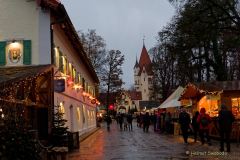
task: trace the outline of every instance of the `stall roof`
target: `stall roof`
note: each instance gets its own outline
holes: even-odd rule
[[[159,104],[159,102],[155,101],[139,101],[139,106],[141,110],[144,109],[145,109],[146,106],[146,109],[151,109],[157,107]]]
[[[209,82],[193,83],[189,83],[185,88],[181,96],[180,95],[180,99],[187,99],[195,97],[202,97],[203,95],[210,94],[216,94],[220,92],[227,91],[233,91],[240,90],[240,81],[211,81],[213,82]]]
[[[0,67],[0,85],[4,84],[8,84],[14,82],[24,79],[36,76],[39,74],[49,71],[50,71],[53,66],[54,65],[32,65],[30,66],[20,66],[4,67]]]
[[[180,103],[179,99],[181,95],[184,90],[184,88],[180,86],[164,101],[158,108],[157,106],[157,109],[161,108],[165,108],[176,107],[181,106],[181,101]]]

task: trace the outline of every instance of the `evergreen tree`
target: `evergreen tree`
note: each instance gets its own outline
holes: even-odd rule
[[[23,107],[19,106],[16,106],[17,110],[16,111],[14,106],[8,106],[8,114],[3,117],[0,118],[0,154],[1,160],[35,160],[40,159],[40,154],[39,156],[40,151],[38,147],[37,140],[33,138],[30,132],[29,133],[29,128],[27,128],[26,122],[23,116]]]
[[[67,132],[68,128],[65,124],[66,124],[67,120],[66,121],[63,117],[64,113],[61,111],[60,106],[56,106],[55,109],[53,122],[52,135],[52,144],[55,146],[62,147],[60,146],[65,146],[69,145],[67,143],[68,130]]]

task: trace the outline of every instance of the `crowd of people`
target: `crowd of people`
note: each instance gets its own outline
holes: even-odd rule
[[[207,142],[208,145],[212,145],[211,140],[209,134],[210,129],[210,125],[212,121],[211,117],[206,112],[206,108],[201,108],[199,113],[197,110],[191,119],[190,115],[183,106],[177,120],[172,117],[170,112],[163,112],[160,114],[149,114],[149,112],[137,114],[136,117],[137,127],[143,128],[143,132],[149,132],[149,126],[152,125],[155,132],[170,134],[172,134],[174,129],[173,122],[177,122],[180,124],[181,132],[185,144],[188,144],[188,138],[190,134],[193,134],[194,142],[197,142],[199,136],[202,146]],[[220,151],[224,151],[224,143],[226,143],[226,151],[230,153],[230,136],[232,129],[232,124],[235,119],[231,111],[227,110],[227,107],[222,103],[217,119],[218,124],[217,127],[220,137]],[[118,113],[115,118],[120,130],[127,131],[133,131],[133,126],[132,124],[133,120],[133,115],[131,114]],[[109,131],[109,126],[112,121],[110,117],[106,118],[107,127]]]
[[[194,136],[194,140],[196,143],[197,139],[198,135],[199,135],[202,146],[207,141],[208,145],[212,145],[211,140],[209,135],[210,125],[212,121],[211,117],[206,113],[206,109],[201,107],[200,112],[196,111],[191,121],[189,113],[187,113],[185,108],[181,108],[181,112],[179,115],[179,121],[181,128],[183,138],[185,143],[188,144],[189,130],[192,130]],[[232,129],[232,123],[233,123],[235,119],[231,111],[227,110],[227,108],[223,103],[222,105],[217,118],[217,122],[218,124],[216,126],[219,132],[220,138],[220,151],[224,151],[224,141],[226,144],[227,152],[230,152],[230,136]]]

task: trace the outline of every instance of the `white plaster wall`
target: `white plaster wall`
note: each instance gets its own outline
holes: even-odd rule
[[[39,11],[39,44],[38,49],[39,47],[39,52],[38,52],[40,56],[39,57],[39,63],[42,64],[51,64],[51,41],[50,24],[50,15],[49,11],[45,10],[40,10],[39,8],[38,12]]]
[[[44,11],[39,7],[37,6],[35,1],[19,0],[0,0],[0,41],[13,40],[13,39],[18,40],[32,40],[32,64],[50,64],[50,15],[48,11]]]
[[[82,59],[79,57],[80,53],[76,52],[76,51],[72,46],[72,45],[69,41],[67,37],[66,37],[64,32],[62,31],[58,25],[54,25],[53,27],[55,31],[54,32],[54,44],[59,47],[62,52],[64,56],[66,56],[68,61],[72,64],[77,71],[78,72],[85,78],[86,82],[87,82],[92,86],[94,86],[94,82],[91,75],[90,76],[89,70],[84,64]]]
[[[55,105],[59,105],[61,101],[62,102],[64,107],[65,112],[64,117],[67,121],[66,124],[71,132],[79,132],[81,136],[81,134],[85,133],[94,128],[96,128],[96,112],[95,107],[92,107],[85,103],[69,97],[60,93],[54,93],[54,98],[55,96],[54,103]],[[77,108],[80,108],[80,119],[78,119],[77,114]],[[74,114],[70,114],[70,106],[72,106],[73,111],[72,113]],[[94,116],[90,116],[88,113],[88,112],[92,114]],[[85,120],[84,122],[83,120],[83,116]]]
[[[152,86],[151,85],[150,83],[149,85],[148,78],[152,78],[152,76],[149,76],[146,71],[144,72],[142,72],[140,76],[136,76],[136,80],[139,80],[139,89],[136,91],[140,91],[142,94],[142,100],[145,100],[146,101],[151,99],[149,98],[151,93],[152,92],[148,89]],[[142,69],[145,70],[145,69],[146,68]],[[143,91],[146,90],[146,92]],[[145,82],[144,80],[145,77]]]
[[[142,93],[142,100],[149,100],[148,91],[147,76],[146,72],[144,72],[146,73],[142,72],[140,78],[140,88],[142,89],[140,89]],[[145,70],[145,68],[142,69]],[[143,91],[146,90],[146,92]],[[145,82],[144,80],[145,77]]]
[[[83,91],[83,89],[78,89],[76,90],[66,84],[65,85],[65,92],[61,93],[55,93],[55,97],[54,95],[56,105],[60,103],[62,101],[64,101],[64,106],[66,107],[65,112],[66,110],[66,119],[68,120],[67,124],[69,128],[73,132],[77,132],[77,130],[80,134],[80,135],[94,128],[96,128],[96,104],[92,104],[90,100],[82,95]],[[67,59],[82,76],[89,85],[94,86],[94,81],[89,73],[89,69],[84,65],[83,60],[79,57],[79,53],[75,50],[67,37],[60,27],[57,24],[53,26],[54,32],[54,44],[59,47],[63,54]],[[77,119],[77,107],[80,107],[80,120]],[[70,115],[70,108],[68,108],[72,105],[73,107],[73,114],[74,115]],[[85,118],[85,122],[83,124],[83,113]],[[71,123],[73,123],[73,127],[71,129]],[[71,122],[71,116],[72,116],[72,120],[75,122]]]

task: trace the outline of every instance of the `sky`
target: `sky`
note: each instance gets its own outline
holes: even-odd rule
[[[136,61],[136,56],[139,59],[143,45],[143,37],[144,39],[145,46],[148,50],[156,44],[157,40],[156,41],[157,34],[161,29],[169,23],[171,19],[174,14],[174,9],[172,5],[166,0],[60,0],[65,7],[67,11],[76,30],[86,32],[90,29],[95,29],[97,34],[101,36],[105,40],[106,44],[106,48],[109,50],[113,49],[116,50],[120,50],[124,54],[125,58],[123,66],[123,74],[122,78],[125,83],[125,87],[126,89],[133,85],[134,81],[133,68]]]

